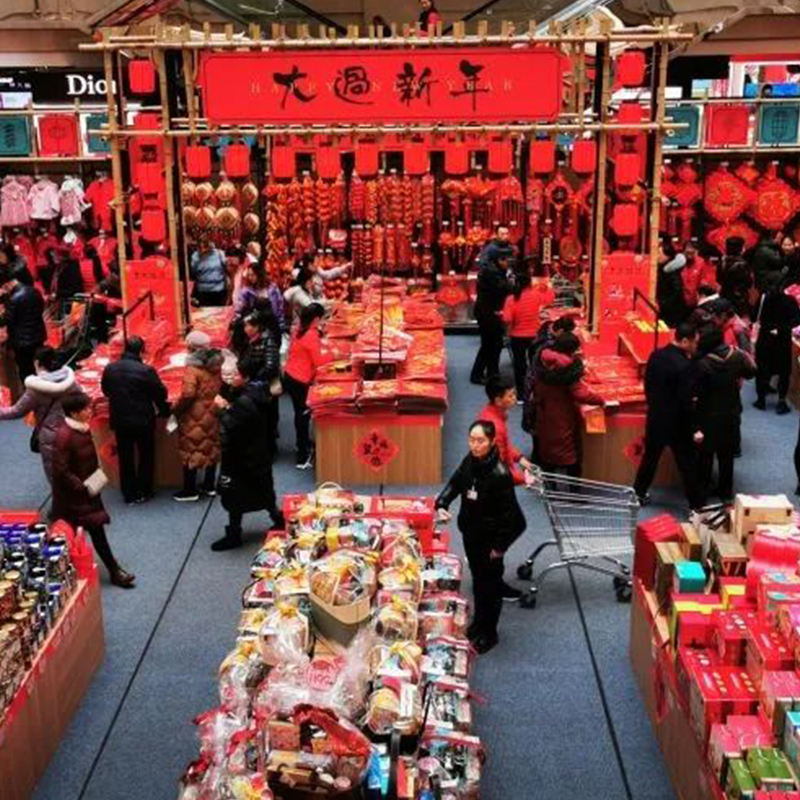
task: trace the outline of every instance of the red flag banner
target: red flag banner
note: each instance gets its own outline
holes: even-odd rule
[[[547,48],[511,50],[504,48],[421,50],[276,51],[256,53],[204,53],[200,76],[205,115],[212,124],[386,123],[546,121],[556,119],[562,105],[562,76],[565,62],[558,50]]]

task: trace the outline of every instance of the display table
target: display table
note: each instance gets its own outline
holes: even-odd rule
[[[44,772],[104,656],[104,636],[100,586],[95,572],[93,579],[80,579],[74,593],[53,629],[39,651],[15,698],[0,723],[0,784],[3,800],[27,800]]]

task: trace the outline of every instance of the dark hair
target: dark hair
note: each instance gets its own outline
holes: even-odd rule
[[[714,351],[724,343],[724,339],[722,331],[717,325],[710,324],[703,327],[700,333],[700,337],[698,349],[702,355],[704,355]]]
[[[249,267],[255,278],[255,287],[260,290],[261,290],[269,286],[270,280],[269,275],[262,261],[258,260],[250,263]]]
[[[519,299],[523,291],[531,286],[532,282],[531,276],[529,271],[525,269],[521,270],[516,270],[514,276],[514,287],[513,292],[515,299]]]
[[[717,315],[733,316],[735,310],[733,305],[728,299],[720,298],[712,302],[711,313],[716,316]]]
[[[299,327],[297,337],[300,338],[306,334],[314,320],[323,318],[325,311],[324,307],[318,303],[312,303],[301,309],[299,316]]]
[[[314,273],[306,266],[304,265],[300,267],[300,268],[293,284],[297,286],[302,286],[314,277]]]
[[[574,331],[576,327],[576,323],[574,318],[570,316],[562,316],[553,321],[551,329],[555,332],[570,333]]]
[[[500,375],[492,375],[487,381],[485,388],[486,395],[491,403],[496,399],[515,387],[514,382],[508,378]]]
[[[45,371],[52,372],[60,367],[60,358],[56,350],[49,346],[42,346],[36,350],[34,357],[34,361],[38,363]]]
[[[565,332],[558,335],[552,345],[552,349],[563,354],[571,355],[577,352],[581,346],[581,342],[577,335],[571,332]]]
[[[91,404],[91,398],[86,394],[82,392],[74,392],[66,395],[60,403],[65,414],[70,416],[75,413],[82,411]]]
[[[6,284],[12,280],[12,275],[10,269],[4,266],[0,266],[0,287]]]
[[[698,288],[698,295],[702,297],[710,297],[717,294],[716,290],[711,286],[707,284],[701,284]]]
[[[675,329],[675,340],[678,341],[695,338],[697,334],[697,329],[695,325],[690,322],[680,322]]]
[[[249,355],[245,355],[237,360],[237,369],[240,375],[249,380],[254,380],[259,376],[262,366],[257,359]]]
[[[477,420],[470,425],[468,433],[470,433],[477,427],[481,427],[484,433],[490,440],[494,440],[496,436],[496,428],[493,422],[488,420]]]
[[[725,256],[739,256],[743,253],[745,241],[742,236],[733,236],[727,238],[725,242]]]
[[[0,252],[6,256],[9,267],[16,261],[17,257],[17,252],[13,244],[5,242],[0,245]]]
[[[673,241],[669,238],[664,237],[661,242],[661,246],[665,256],[671,260],[675,258],[676,254],[676,250]]]
[[[140,356],[144,350],[145,346],[145,341],[140,337],[135,335],[128,338],[125,347],[125,353],[127,353],[136,356]]]

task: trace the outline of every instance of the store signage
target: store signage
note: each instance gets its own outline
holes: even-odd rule
[[[41,70],[16,70],[0,72],[0,93],[9,92],[30,92],[34,103],[63,102],[76,99],[106,101],[107,84],[103,70],[39,69]],[[117,84],[114,82],[114,92]]]
[[[174,265],[168,258],[160,256],[152,256],[143,260],[130,260],[126,262],[122,276],[128,308],[149,291],[153,294],[155,318],[169,323],[177,334],[179,319],[175,293],[176,270]],[[129,320],[129,334],[137,333],[138,320],[148,319],[148,304],[143,303],[139,313],[135,312]]]
[[[555,119],[561,110],[564,60],[559,51],[549,48],[509,50],[502,47],[440,50],[414,50],[280,51],[257,53],[210,53],[203,56],[200,79],[206,116],[212,124],[391,123],[438,122],[466,123],[547,121]]]

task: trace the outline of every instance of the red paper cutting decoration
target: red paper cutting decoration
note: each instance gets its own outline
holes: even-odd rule
[[[469,170],[469,149],[466,143],[458,141],[448,141],[445,145],[445,172],[450,175],[465,175]]]
[[[379,164],[379,151],[376,143],[372,142],[359,142],[355,150],[355,169],[358,174],[363,177],[377,175]]]
[[[276,179],[289,179],[293,177],[295,172],[295,149],[287,145],[281,145],[275,144],[272,149],[271,165],[271,176]]]
[[[737,237],[741,237],[744,242],[744,249],[748,250],[755,246],[758,242],[758,234],[745,222],[740,220],[717,228],[707,234],[706,240],[721,253],[725,252],[727,239]]]
[[[798,208],[798,197],[788,184],[777,177],[777,166],[773,163],[769,167],[766,175],[757,184],[753,197],[753,203],[751,213],[755,220],[769,230],[781,230],[795,214]]]
[[[707,110],[706,143],[713,146],[743,145],[748,143],[749,121],[749,111],[746,105],[740,104],[723,104],[721,105],[710,105]]]
[[[74,156],[78,154],[78,135],[77,118],[70,114],[50,114],[39,117],[39,154],[43,156]]]
[[[381,470],[394,460],[400,451],[400,447],[385,434],[374,428],[354,445],[354,454],[361,462],[371,469],[377,471]]]
[[[638,153],[620,153],[616,158],[614,163],[615,167],[614,175],[616,183],[621,186],[633,186],[639,178],[641,171],[641,161]]]
[[[131,92],[137,94],[149,94],[155,91],[156,85],[156,74],[154,66],[152,62],[146,59],[135,59],[130,62],[128,70],[129,84]]]
[[[549,173],[555,169],[555,142],[549,141],[533,141],[530,146],[530,175]]]
[[[727,167],[721,165],[717,170],[707,177],[705,182],[704,205],[707,212],[720,222],[727,223],[732,222],[748,208],[753,192],[737,178],[728,171]]]
[[[573,146],[571,163],[574,171],[579,174],[583,175],[592,173],[596,170],[597,154],[597,149],[596,142],[592,140],[580,140],[575,142]]]
[[[238,142],[228,145],[225,149],[223,158],[226,175],[230,178],[237,178],[246,177],[250,172],[250,149],[247,144]]]
[[[187,176],[193,179],[204,179],[209,177],[211,173],[211,153],[209,147],[201,145],[191,145],[186,148],[186,170]]]
[[[646,61],[644,52],[640,50],[628,50],[620,55],[617,61],[617,78],[622,85],[627,87],[636,86],[640,86],[643,82],[645,77]]]
[[[638,206],[633,203],[621,203],[614,206],[611,222],[611,226],[615,233],[620,237],[630,237],[634,236],[638,233],[639,219]]]
[[[164,212],[159,209],[151,209],[143,209],[141,216],[141,235],[143,240],[151,242],[162,242],[166,237],[166,220]]]
[[[404,170],[407,175],[416,176],[422,175],[428,172],[429,168],[429,156],[427,146],[423,143],[410,141],[406,144],[404,150]]]
[[[513,150],[512,141],[505,139],[490,141],[488,144],[488,171],[496,173],[507,174],[512,171],[513,163]]]

